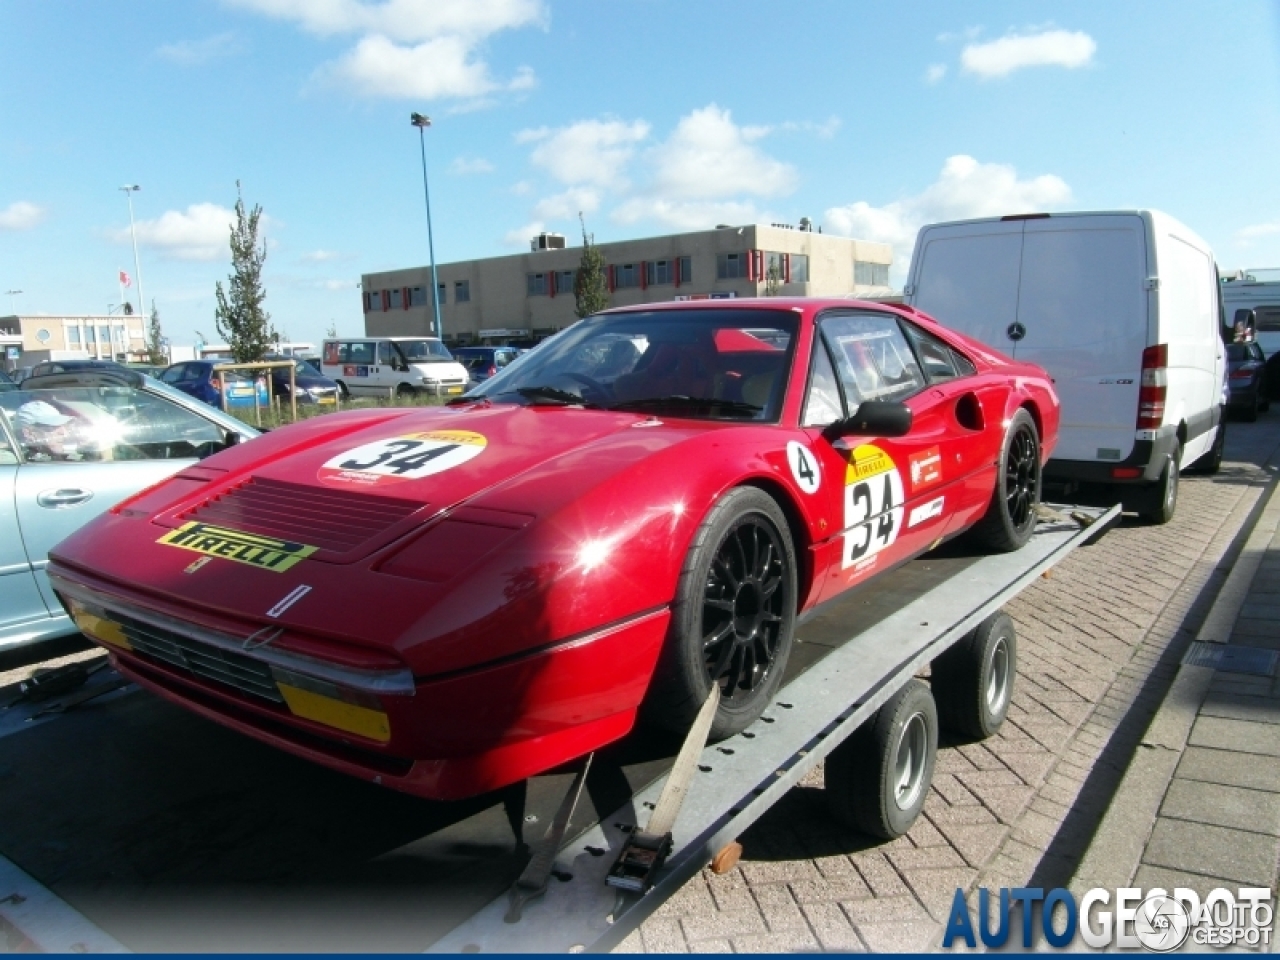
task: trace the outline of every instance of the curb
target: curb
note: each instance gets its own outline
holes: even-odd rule
[[[1131,763],[1069,884],[1076,891],[1095,887],[1114,889],[1130,886],[1138,868],[1169,785],[1175,773],[1216,670],[1210,667],[1182,665],[1142,738]],[[1268,547],[1280,526],[1280,487],[1274,479],[1264,494],[1265,503],[1229,575],[1218,594],[1195,640],[1199,643],[1226,644]]]

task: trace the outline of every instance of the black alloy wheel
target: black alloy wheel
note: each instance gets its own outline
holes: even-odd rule
[[[1012,419],[1004,439],[995,487],[986,513],[973,529],[974,538],[990,549],[1001,553],[1019,550],[1030,538],[1037,522],[1036,509],[1040,501],[1041,481],[1040,442],[1035,422],[1026,409],[1019,409]]]
[[[709,568],[702,609],[702,634],[703,654],[708,680],[719,683],[722,701],[730,701],[759,689],[769,678],[776,661],[784,619],[784,602],[787,592],[783,587],[782,546],[776,529],[761,515],[751,513],[741,518],[722,540]]]

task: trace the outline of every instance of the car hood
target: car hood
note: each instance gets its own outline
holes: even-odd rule
[[[322,563],[351,564],[366,558],[442,512],[482,497],[486,506],[534,516],[556,508],[574,491],[612,474],[618,468],[710,425],[684,423],[677,427],[635,414],[546,406],[500,405],[429,410],[391,419],[270,455],[156,516],[153,521],[171,529],[198,522],[313,546],[309,558]],[[523,480],[554,461],[560,480],[553,486],[538,483],[536,491],[521,490]],[[220,457],[204,461],[205,469],[217,469]],[[286,438],[286,430],[274,432],[279,441]]]

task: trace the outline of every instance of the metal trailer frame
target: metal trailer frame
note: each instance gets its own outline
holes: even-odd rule
[[[1058,508],[1097,518],[1086,528],[1064,516],[1039,526],[1031,541],[1018,552],[983,557],[850,639],[782,688],[762,717],[741,734],[703,749],[690,792],[673,829],[674,847],[649,893],[636,897],[606,886],[605,878],[633,828],[641,827],[656,803],[665,777],[637,792],[627,804],[563,845],[557,858],[559,882],[550,884],[544,897],[526,906],[519,923],[504,923],[508,897],[501,896],[428,948],[428,952],[603,952],[615,947],[669,897],[740,835],[922,669],[1080,545],[1095,541],[1120,517],[1119,505],[1105,511]]]

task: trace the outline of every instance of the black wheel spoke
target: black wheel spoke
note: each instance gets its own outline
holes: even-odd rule
[[[708,597],[704,599],[704,605],[719,611],[725,612],[732,615],[735,606],[731,600]]]
[[[722,624],[709,635],[704,638],[704,649],[709,650],[717,644],[722,642],[733,635],[733,623],[731,619]]]

